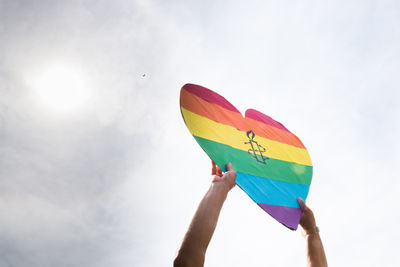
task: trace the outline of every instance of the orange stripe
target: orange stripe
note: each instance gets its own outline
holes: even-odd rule
[[[241,131],[247,131],[251,130],[258,136],[266,138],[283,143],[305,149],[304,145],[302,143],[294,134],[271,126],[256,120],[249,118],[245,118],[239,113],[225,109],[218,105],[208,102],[197,96],[184,90],[181,90],[180,101],[181,106],[188,110],[201,116],[203,116],[220,123],[234,127]]]

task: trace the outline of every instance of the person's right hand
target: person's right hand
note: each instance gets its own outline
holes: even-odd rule
[[[304,200],[299,197],[298,199],[297,199],[302,211],[302,215],[300,220],[300,224],[305,231],[315,229],[316,225],[316,223],[314,215],[311,209],[305,204]]]
[[[212,160],[212,175],[215,175],[212,181],[214,183],[222,183],[227,187],[228,191],[234,187],[236,183],[236,172],[234,171],[231,163],[226,164],[226,170],[228,170],[224,173],[222,173],[222,171]]]

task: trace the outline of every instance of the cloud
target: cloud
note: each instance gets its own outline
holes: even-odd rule
[[[128,241],[124,236],[123,210],[119,209],[120,190],[127,181],[137,185],[141,178],[136,176],[136,170],[154,155],[156,135],[149,136],[152,127],[157,128],[159,113],[154,113],[158,108],[158,100],[155,96],[152,103],[147,103],[153,94],[141,75],[146,71],[151,78],[152,70],[145,59],[136,56],[143,46],[152,45],[144,39],[151,37],[143,28],[141,14],[125,13],[121,6],[86,6],[81,2],[66,3],[44,2],[2,2],[2,51],[8,51],[2,54],[0,98],[1,126],[0,170],[1,174],[1,230],[2,266],[24,266],[29,265],[52,266],[100,266],[121,261],[122,256],[118,257]],[[37,102],[32,84],[42,69],[54,62],[58,63],[77,64],[86,73],[88,83],[95,92],[87,110],[83,113],[65,115],[52,113]],[[151,57],[153,48],[149,47],[147,58]],[[134,35],[131,27],[138,28]]]
[[[186,82],[202,84],[223,95],[243,113],[248,108],[255,108],[282,122],[299,137],[310,151],[314,166],[314,177],[308,201],[315,211],[321,228],[330,264],[377,263],[393,250],[397,235],[385,229],[396,229],[395,198],[397,181],[398,143],[398,75],[399,63],[398,4],[394,1],[376,2],[327,2],[320,4],[304,1],[289,6],[281,3],[235,1],[229,4],[219,1],[186,2],[174,1],[77,1],[62,2],[0,1],[0,195],[0,266],[110,266],[156,266],[170,263],[199,201],[209,186],[209,161],[186,130],[179,111],[179,89]],[[289,232],[259,210],[237,187],[226,202],[207,256],[208,266],[222,266],[228,257],[231,265],[261,265],[292,266],[305,258],[303,239]],[[53,64],[65,64],[81,70],[92,96],[85,109],[78,113],[56,114],[38,101],[32,84],[41,72]],[[387,265],[395,265],[397,258],[393,255]],[[242,251],[233,257],[231,251]]]

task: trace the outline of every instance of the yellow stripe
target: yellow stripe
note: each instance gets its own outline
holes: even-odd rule
[[[219,123],[191,112],[182,107],[181,110],[186,124],[191,134],[203,138],[231,146],[231,147],[245,151],[247,151],[251,148],[250,144],[244,144],[249,141],[245,131],[241,131],[233,127]],[[307,150],[261,137],[257,136],[253,139],[259,143],[262,147],[266,148],[266,152],[262,152],[264,156],[289,162],[312,166],[311,160]]]

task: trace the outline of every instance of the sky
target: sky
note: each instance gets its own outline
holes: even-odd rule
[[[185,83],[199,84],[220,93],[243,113],[252,107],[281,122],[301,139],[310,153],[315,168],[307,203],[314,211],[330,266],[396,266],[400,264],[397,248],[400,237],[397,222],[400,218],[397,202],[399,183],[399,119],[400,19],[400,2],[392,0],[368,1],[179,1],[134,0],[96,1],[34,1],[0,0],[0,267],[41,266],[171,266],[182,239],[198,204],[208,189],[212,178],[210,161],[186,128],[179,110],[179,91]],[[216,230],[207,252],[205,266],[306,266],[305,240],[299,231],[290,231],[261,210],[240,188],[235,187],[229,194],[222,210]]]

